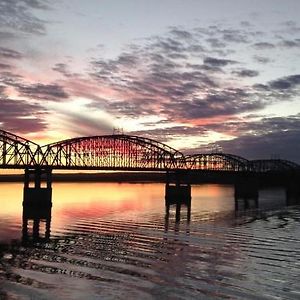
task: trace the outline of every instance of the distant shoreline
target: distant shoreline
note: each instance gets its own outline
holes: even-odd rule
[[[68,183],[77,182],[100,182],[123,183],[166,183],[167,179],[165,172],[117,172],[89,173],[52,173],[52,182],[64,182]],[[237,174],[233,172],[212,172],[208,173],[197,173],[189,174],[180,178],[181,183],[198,184],[214,183],[219,184],[235,184],[241,181],[247,180],[247,174]],[[257,183],[261,186],[282,186],[294,183],[297,177],[285,176],[283,178],[281,173],[275,174],[267,173],[265,174],[257,174]],[[19,182],[24,182],[24,174],[0,174],[0,183]],[[171,176],[170,182],[176,182],[176,176]]]
[[[166,182],[166,177],[165,173],[156,173],[138,172],[134,173],[124,172],[113,172],[111,173],[83,173],[65,174],[61,173],[53,174],[52,177],[53,182],[130,182],[142,183],[145,182]],[[0,182],[24,182],[24,174],[0,174]]]

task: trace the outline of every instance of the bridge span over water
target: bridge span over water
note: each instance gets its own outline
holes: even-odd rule
[[[176,204],[176,213],[184,202],[190,209],[191,197],[191,183],[200,179],[213,177],[216,182],[224,182],[224,178],[230,178],[231,182],[235,184],[235,204],[238,208],[240,198],[244,199],[248,208],[248,199],[254,199],[255,205],[258,206],[258,190],[259,180],[274,180],[273,175],[275,174],[275,179],[285,183],[288,202],[293,204],[294,199],[298,200],[300,193],[298,182],[300,173],[300,166],[293,162],[281,159],[259,160],[250,160],[236,155],[223,153],[198,153],[191,155],[185,155],[181,152],[163,143],[147,138],[129,135],[113,135],[82,137],[64,140],[42,146],[36,143],[6,131],[0,129],[0,169],[25,169],[24,184],[23,207],[38,207],[38,212],[45,207],[52,207],[52,170],[101,170],[144,171],[162,171],[166,172],[165,200],[167,209],[171,204]]]
[[[64,140],[42,146],[36,143],[6,131],[0,129],[0,168],[5,169],[35,169],[40,168],[53,170],[57,169],[72,170],[113,170],[136,171],[174,171],[178,170],[205,171],[218,171],[249,172],[262,173],[272,171],[289,171],[300,170],[300,166],[293,162],[281,159],[273,159],[251,160],[235,155],[223,153],[198,153],[191,155],[185,155],[181,152],[163,143],[147,138],[129,135],[112,135],[81,137]]]

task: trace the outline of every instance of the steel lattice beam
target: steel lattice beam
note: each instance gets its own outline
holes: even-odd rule
[[[39,145],[30,141],[8,132],[0,130],[0,168],[22,168],[30,166],[35,166],[39,164],[39,159],[41,156],[41,149]]]
[[[17,168],[21,169],[28,168],[72,169],[99,170],[149,170],[157,171],[176,170],[194,170],[211,171],[260,172],[300,170],[300,166],[291,161],[278,159],[264,160],[255,160],[251,161],[236,155],[221,153],[215,153],[197,154],[185,156],[177,150],[157,141],[150,139],[136,136],[124,135],[114,135],[83,137],[65,140],[50,144],[41,147],[35,143],[8,132],[0,130],[0,168]]]
[[[121,169],[125,170],[130,169],[139,170],[137,169],[150,170],[161,170],[185,168],[185,162],[183,154],[176,150],[162,143],[152,140],[135,136],[121,135],[111,135],[107,136],[98,136],[72,139],[58,142],[42,147],[43,157],[40,164],[50,166],[54,168],[59,168],[98,169],[110,169],[114,170]]]

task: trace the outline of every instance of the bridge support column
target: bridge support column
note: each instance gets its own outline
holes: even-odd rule
[[[30,206],[39,208],[44,207],[52,207],[52,170],[50,169],[35,168],[29,169],[28,167],[25,171],[24,183],[23,200],[23,206]]]
[[[258,208],[259,204],[258,200],[259,192],[258,194],[259,187],[258,180],[253,177],[249,175],[239,179],[237,183],[235,185],[235,195],[234,193],[235,201],[235,209],[236,211],[240,209],[241,203],[243,203],[243,208],[245,209]]]
[[[32,204],[24,202],[23,205],[23,217],[22,238],[22,242],[25,244],[32,242],[48,241],[50,238],[51,214],[51,206],[47,205],[32,206]]]
[[[187,208],[187,219],[190,220],[191,206],[191,185],[188,183],[182,183],[182,178],[179,173],[171,174],[176,176],[175,177],[175,181],[170,175],[168,171],[167,173],[167,178],[165,188],[165,197],[166,213],[166,217],[170,216],[169,215],[170,206],[172,205],[176,205],[176,216],[175,214],[176,221],[180,221],[181,207],[184,204]]]
[[[294,180],[292,181],[286,185],[286,205],[295,205],[300,204],[300,188],[299,184],[297,184],[296,180]]]

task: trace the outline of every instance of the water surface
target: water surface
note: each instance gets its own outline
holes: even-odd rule
[[[300,214],[298,205],[286,207],[285,202],[285,192],[281,189],[262,189],[259,194],[259,208],[235,212],[234,193],[233,187],[224,185],[200,185],[192,187],[191,216],[185,206],[181,208],[180,220],[176,222],[176,208],[172,205],[168,214],[166,212],[163,184],[72,183],[57,183],[53,185],[52,210],[40,213],[44,220],[40,220],[38,235],[33,233],[33,221],[29,217],[27,230],[24,230],[22,218],[22,184],[8,183],[0,183],[0,299],[171,299],[300,299],[300,279]]]

